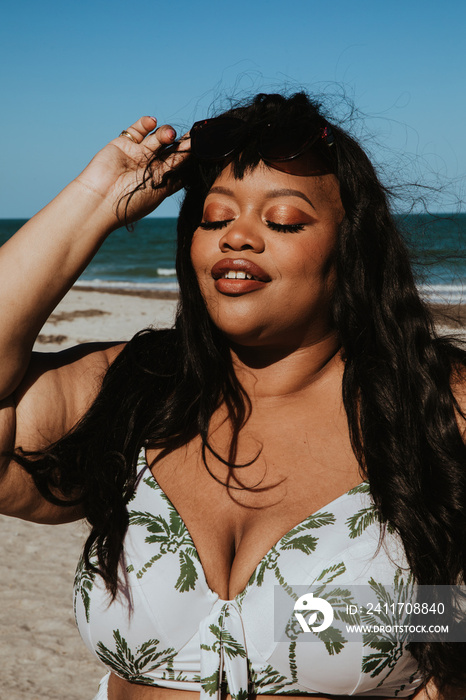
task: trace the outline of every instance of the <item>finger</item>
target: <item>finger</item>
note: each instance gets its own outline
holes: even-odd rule
[[[148,149],[155,150],[162,145],[169,145],[175,141],[176,137],[176,131],[169,125],[161,125],[155,132],[151,134],[145,139],[144,144]]]
[[[157,125],[157,120],[153,117],[143,116],[139,120],[129,127],[121,132],[120,137],[129,139],[135,143],[140,144],[143,140]]]
[[[190,132],[186,132],[181,138],[180,136],[179,142],[180,148],[183,150],[189,150],[191,145],[190,140]]]
[[[181,162],[186,155],[190,153],[190,149],[191,145],[189,132],[183,135],[176,144],[176,148],[170,156],[165,161],[167,166],[172,168]]]
[[[179,155],[188,153],[190,149],[190,144],[189,133],[184,135],[177,140],[176,140],[176,133],[172,127],[168,125],[163,125],[157,129],[154,133],[150,134],[144,141],[144,145],[149,153],[155,153],[162,145],[167,146],[171,146],[164,154],[164,161],[169,163],[169,158],[171,154],[181,156]]]
[[[161,172],[165,171],[176,171],[176,170],[190,153],[190,142],[189,133],[181,137],[178,141],[174,143],[172,148],[167,150],[172,152],[166,157],[163,158],[163,162],[161,164]],[[183,185],[182,180],[176,177],[170,179],[165,188],[166,194],[170,195],[179,190]]]

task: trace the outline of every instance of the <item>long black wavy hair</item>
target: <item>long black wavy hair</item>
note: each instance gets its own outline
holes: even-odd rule
[[[342,391],[353,449],[383,523],[391,525],[401,537],[414,578],[420,584],[454,584],[464,582],[466,569],[466,449],[459,426],[464,417],[450,387],[465,378],[466,352],[446,338],[437,336],[428,308],[419,298],[405,245],[389,209],[389,192],[380,182],[372,164],[357,142],[336,124],[330,123],[333,145],[323,140],[315,147],[338,179],[345,216],[339,230],[336,258],[336,280],[333,301],[333,321],[343,349],[345,366]],[[126,505],[134,492],[137,479],[136,461],[142,445],[161,448],[165,454],[200,435],[205,456],[209,450],[208,427],[212,414],[222,402],[227,406],[234,433],[227,462],[234,470],[235,438],[249,417],[250,404],[233,371],[228,344],[209,317],[196,280],[190,257],[191,238],[201,219],[204,198],[226,162],[205,163],[190,155],[176,171],[165,176],[180,178],[186,191],[178,222],[177,268],[180,296],[174,330],[146,330],[134,336],[106,373],[99,395],[86,415],[70,433],[39,455],[18,451],[15,458],[33,477],[40,492],[51,502],[63,504],[56,490],[72,502],[79,501],[92,528],[84,552],[87,566],[91,549],[97,553],[98,569],[113,597],[118,593],[118,566],[128,521]],[[231,157],[235,176],[240,179],[260,162],[254,135],[264,123],[293,123],[294,119],[307,120],[310,132],[329,125],[318,104],[301,92],[290,97],[260,94],[247,104],[230,109],[228,114],[242,118],[252,134],[241,152]],[[466,684],[464,644],[419,643],[410,646],[426,679],[433,676],[439,686]],[[153,163],[171,153],[168,147],[150,159],[141,188],[161,185],[152,181]]]

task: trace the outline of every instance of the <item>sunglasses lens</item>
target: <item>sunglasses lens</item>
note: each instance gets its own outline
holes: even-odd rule
[[[196,122],[191,129],[190,133],[192,151],[197,158],[205,160],[217,160],[225,157],[229,155],[238,147],[240,140],[241,130],[244,130],[244,121],[233,117],[220,117]]]
[[[264,160],[277,162],[290,160],[302,154],[314,144],[319,138],[322,132],[320,128],[310,136],[308,124],[293,124],[288,127],[283,125],[277,126],[268,123],[261,136],[259,147],[259,151]]]
[[[333,172],[333,170],[329,163],[311,150],[307,150],[304,154],[300,155],[295,158],[286,160],[263,160],[269,167],[282,172],[297,176],[315,176],[327,174]]]
[[[218,161],[226,158],[236,151],[240,151],[249,140],[254,139],[259,156],[268,166],[287,173],[299,175],[311,175],[332,171],[329,167],[328,155],[318,153],[311,147],[319,141],[331,145],[329,127],[318,127],[310,132],[308,122],[294,122],[280,125],[269,123],[262,127],[259,132],[251,129],[247,122],[236,117],[225,116],[196,122],[192,127],[190,132],[192,153],[200,160],[209,161]]]

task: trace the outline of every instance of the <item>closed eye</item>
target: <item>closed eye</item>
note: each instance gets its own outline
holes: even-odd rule
[[[304,229],[304,224],[296,223],[298,224],[280,224],[266,219],[266,223],[268,227],[275,231],[285,233],[295,233]]]
[[[223,228],[227,226],[233,219],[228,220],[210,221],[201,221],[199,227],[205,230],[218,230]]]

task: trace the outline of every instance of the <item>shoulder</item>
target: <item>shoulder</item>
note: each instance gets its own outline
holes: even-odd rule
[[[29,368],[20,386],[14,394],[0,403],[0,512],[24,519],[50,523],[63,522],[81,517],[80,509],[53,506],[41,496],[31,477],[11,456],[13,450],[19,447],[32,451],[42,450],[66,434],[83,416],[100,390],[102,380],[108,369],[121,353],[126,344],[86,344],[57,353],[43,353],[33,354]]]
[[[42,449],[52,442],[56,441],[71,429],[86,412],[99,392],[104,377],[108,369],[125,348],[126,343],[88,343],[57,353],[34,353],[27,373],[14,398],[16,410],[16,446],[20,445],[26,449]]]
[[[105,385],[113,383],[114,394],[123,398],[126,392],[145,386],[147,377],[158,373],[171,375],[177,364],[177,334],[173,331],[156,331],[150,329],[137,334],[128,343],[88,343],[57,353],[34,353],[28,372],[14,397],[16,412],[16,445],[31,450],[43,449],[69,432],[87,412]]]
[[[92,435],[92,420],[106,412],[109,425],[123,412],[132,410],[132,399],[138,400],[141,393],[152,393],[153,388],[164,391],[164,381],[173,382],[174,367],[179,367],[176,334],[164,331],[143,331],[127,343],[85,344],[57,353],[35,353],[20,388],[0,406],[0,449],[3,453],[0,465],[0,512],[36,522],[61,522],[81,516],[80,509],[54,507],[40,495],[30,476],[10,456],[13,450],[19,448],[32,452],[44,450],[82,425],[81,419],[86,418],[88,436]]]

